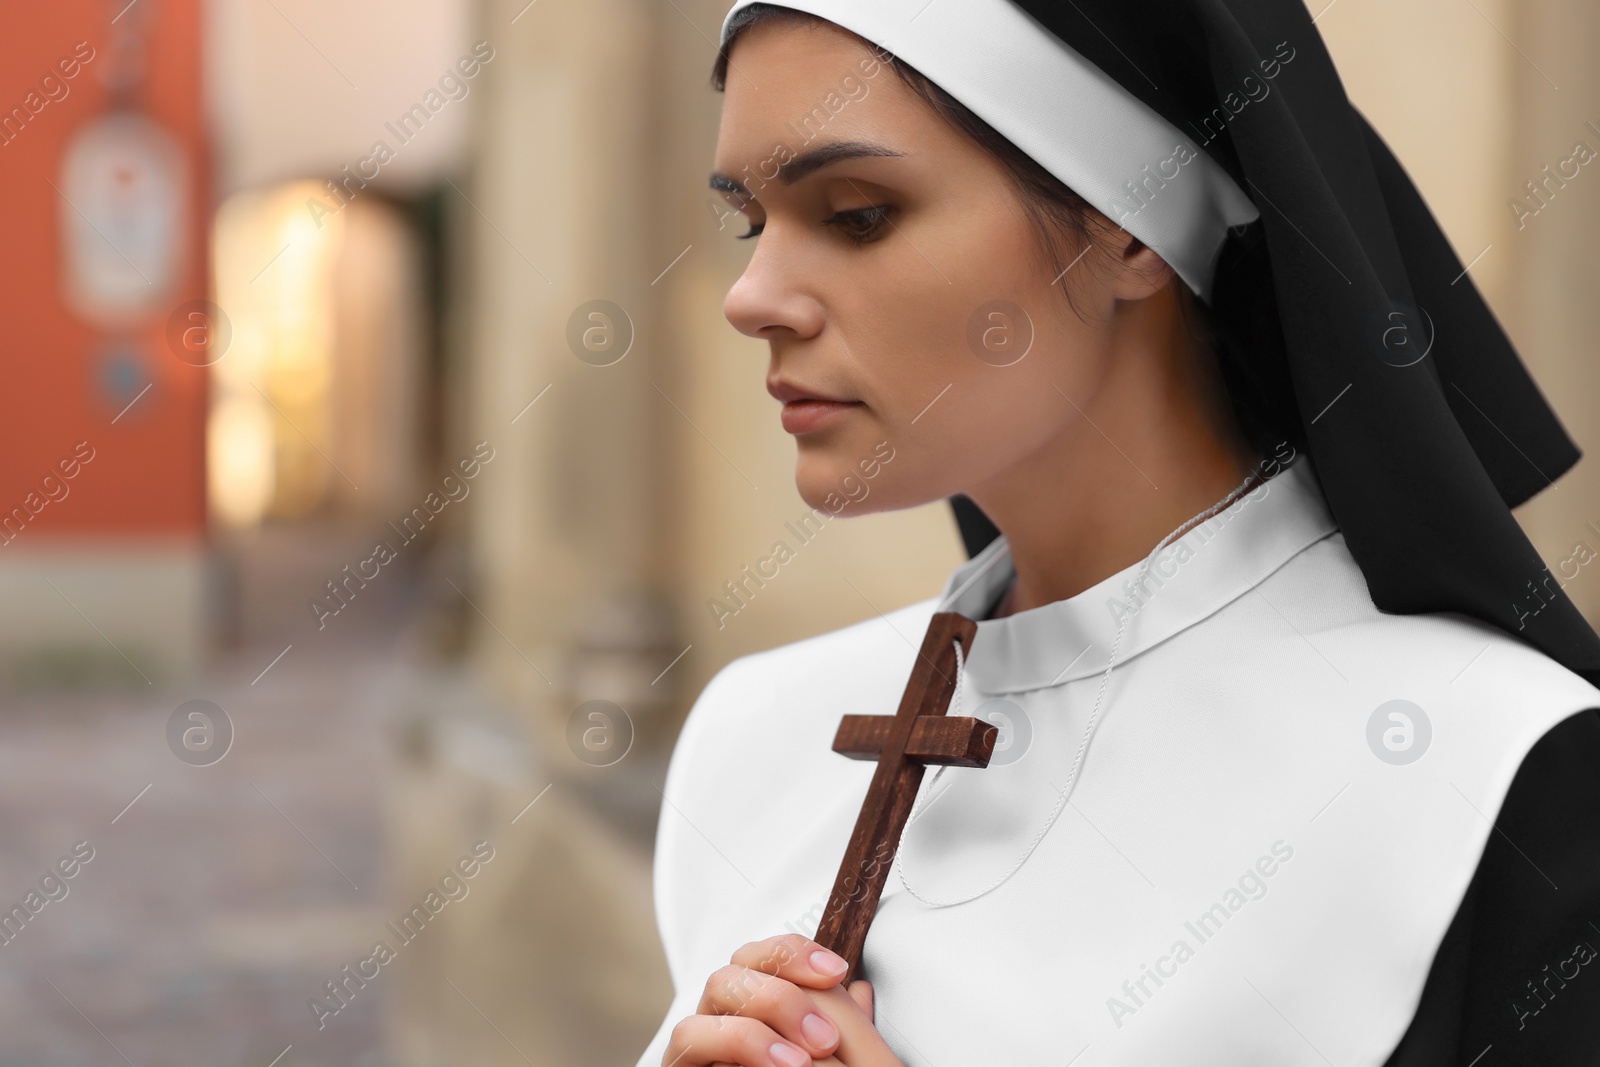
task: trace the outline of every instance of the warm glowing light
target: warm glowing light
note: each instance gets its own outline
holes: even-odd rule
[[[257,524],[273,494],[275,473],[274,430],[270,409],[242,398],[223,400],[213,407],[207,427],[207,449],[212,477],[209,496],[217,518],[229,525],[242,527]]]
[[[305,203],[322,192],[317,182],[294,182],[271,190],[242,193],[230,198],[218,212],[213,237],[217,302],[233,323],[234,346],[213,368],[213,397],[208,429],[208,483],[216,518],[230,526],[252,526],[267,516],[305,514],[320,505],[331,479],[325,455],[333,451],[330,395],[333,373],[335,266],[345,232],[342,213],[314,221]]]

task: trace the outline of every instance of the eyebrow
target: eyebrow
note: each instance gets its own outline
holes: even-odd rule
[[[842,160],[866,157],[900,157],[904,154],[873,142],[855,141],[840,141],[822,145],[801,154],[781,165],[776,178],[782,185],[792,185],[815,171]],[[712,172],[709,184],[712,189],[753,199],[747,187],[737,179],[717,172]]]

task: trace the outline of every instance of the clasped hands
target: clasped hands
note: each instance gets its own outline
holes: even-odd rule
[[[842,958],[796,933],[744,944],[725,966],[710,975],[695,1015],[685,1017],[674,1028],[663,1058],[663,1067],[852,1067],[904,1067],[874,1028],[873,990],[869,982],[857,979],[844,988],[839,985],[848,965]]]

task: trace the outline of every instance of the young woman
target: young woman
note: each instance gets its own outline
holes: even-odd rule
[[[728,665],[707,685],[684,726],[666,782],[655,863],[656,912],[677,995],[640,1065],[969,1065],[1007,1063],[1440,1066],[1591,1063],[1600,1051],[1600,963],[1600,641],[1559,590],[1508,512],[1576,461],[1572,448],[1394,157],[1347,102],[1318,34],[1298,0],[793,0],[780,6],[740,1],[725,20],[714,84],[726,94],[711,182],[748,221],[754,251],[723,309],[736,329],[770,343],[768,386],[797,445],[796,485],[808,504],[831,509],[864,477],[873,485],[859,513],[953,498],[970,552],[937,597]],[[853,980],[812,941],[873,767],[830,751],[841,713],[892,713],[934,611],[980,619],[950,710],[1003,723],[1001,748],[987,768],[946,767],[924,779]]]

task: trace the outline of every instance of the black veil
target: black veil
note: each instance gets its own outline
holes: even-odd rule
[[[1572,466],[1580,457],[1398,160],[1349,101],[1311,17],[1296,0],[1015,0],[1016,5],[1185,133],[1223,166],[1258,206],[1262,219],[1230,235],[1221,255],[1209,313],[1218,337],[1224,376],[1249,431],[1279,435],[1310,455],[1328,502],[1379,609],[1393,613],[1458,612],[1514,633],[1590,681],[1600,685],[1600,639],[1560,588],[1510,512]],[[999,533],[969,498],[950,500],[968,553],[975,554]]]

